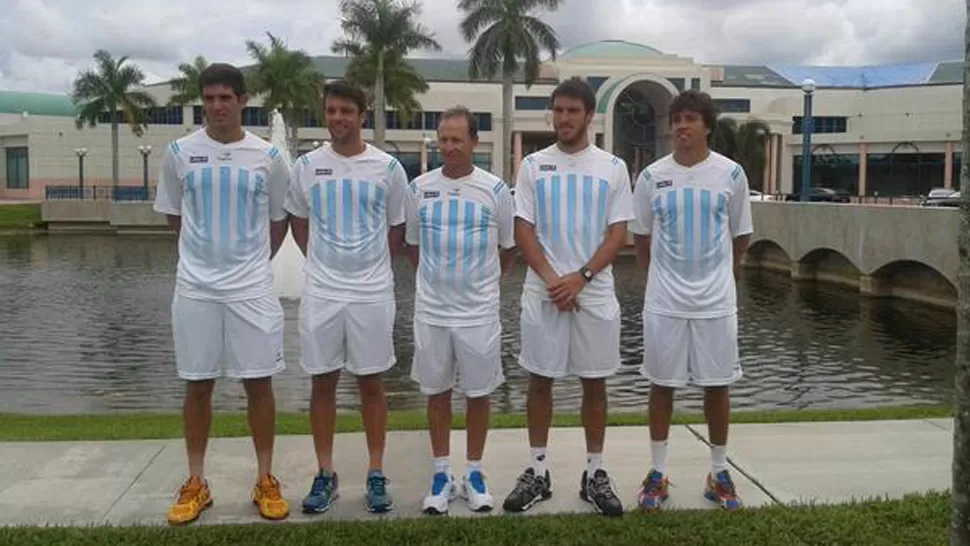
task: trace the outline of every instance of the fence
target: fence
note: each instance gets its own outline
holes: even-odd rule
[[[50,185],[45,187],[45,199],[58,201],[69,200],[86,200],[124,202],[142,202],[155,200],[156,187],[132,186],[93,186],[61,185]]]

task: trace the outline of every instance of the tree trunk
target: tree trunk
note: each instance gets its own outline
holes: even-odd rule
[[[950,543],[955,546],[970,546],[970,197],[961,196],[960,219],[960,230],[958,236],[959,261],[958,282],[958,328],[956,370],[956,392],[954,426],[951,507]],[[967,0],[967,17],[965,31],[965,62],[964,67],[962,157],[970,157],[970,68],[970,0]],[[959,189],[965,186],[970,190],[970,169],[964,161],[961,168]]]
[[[385,105],[384,55],[382,51],[378,56],[377,61],[378,64],[376,73],[374,95],[374,140],[377,147],[383,150],[385,149],[385,130],[386,126]]]
[[[512,74],[504,74],[502,88],[503,107],[502,114],[502,139],[503,178],[508,186],[512,186],[516,183],[513,178],[513,146],[512,139],[514,114],[513,103],[513,86],[514,82]]]
[[[117,110],[112,110],[111,115],[111,130],[112,162],[112,178],[113,186],[119,186],[119,124],[117,118],[118,113]]]

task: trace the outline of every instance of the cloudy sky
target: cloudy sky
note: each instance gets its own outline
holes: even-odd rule
[[[555,27],[565,48],[601,39],[624,39],[643,43],[705,63],[766,64],[774,62],[836,65],[962,59],[965,6],[963,0],[594,0],[564,0],[559,12],[543,17]],[[329,54],[332,41],[341,35],[335,0],[2,0],[3,16],[0,20],[0,89],[67,92],[79,69],[89,67],[92,53],[99,47],[136,60],[152,83],[174,75],[177,64],[201,53],[211,61],[248,63],[243,41],[253,38],[263,40],[267,30],[284,39],[290,47],[301,48],[312,54]],[[456,0],[424,0],[422,23],[433,31],[448,56],[461,56],[467,49],[456,30],[461,17],[455,10]]]

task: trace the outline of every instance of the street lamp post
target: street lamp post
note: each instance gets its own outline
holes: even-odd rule
[[[802,155],[802,178],[801,201],[809,201],[811,188],[812,165],[813,159],[811,149],[811,135],[813,128],[813,124],[812,101],[815,88],[815,82],[811,79],[805,79],[802,83],[802,89],[804,93],[804,103],[802,123],[803,146]]]
[[[143,185],[145,197],[147,201],[148,191],[148,157],[151,153],[152,149],[151,145],[139,145],[138,149],[141,154],[143,158]]]
[[[82,147],[83,148],[76,148],[75,153],[78,158],[78,173],[79,195],[82,200],[84,197],[84,158],[87,153],[87,149]]]

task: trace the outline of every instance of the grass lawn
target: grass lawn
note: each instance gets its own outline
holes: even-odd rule
[[[51,441],[155,439],[180,438],[182,434],[181,414],[130,413],[95,415],[32,415],[0,413],[0,441]],[[732,414],[732,423],[765,423],[827,421],[917,419],[952,417],[952,409],[947,406],[910,406],[900,407],[834,410],[738,411]],[[214,417],[212,433],[214,437],[230,437],[249,436],[245,413],[218,413]],[[310,434],[308,416],[304,413],[280,412],[277,417],[277,434]],[[424,430],[428,426],[423,412],[395,412],[390,413],[388,421],[389,430]],[[614,413],[609,416],[609,424],[613,426],[640,426],[648,424],[645,411],[637,413]],[[492,428],[525,428],[526,422],[524,414],[492,414]],[[338,415],[337,432],[358,432],[362,430],[359,413],[343,413]],[[573,427],[581,426],[580,415],[564,413],[554,416],[553,426]],[[697,424],[705,422],[701,414],[674,415],[674,424]],[[464,415],[455,413],[455,428],[464,428]]]
[[[43,224],[42,219],[41,204],[37,203],[31,203],[27,204],[8,204],[0,205],[0,229],[20,229],[39,228]]]
[[[501,516],[471,519],[457,518],[431,518],[382,521],[330,521],[309,524],[277,525],[267,524],[174,528],[79,528],[45,529],[30,528],[0,529],[0,545],[61,545],[136,546],[162,544],[169,546],[212,545],[336,545],[509,546],[666,545],[690,546],[739,545],[749,546],[768,545],[909,545],[930,546],[948,544],[949,496],[945,494],[929,494],[896,501],[877,501],[846,505],[788,508],[776,507],[749,510],[733,514],[704,511],[673,511],[652,515],[633,513],[614,519],[593,515],[536,516],[530,517]]]

